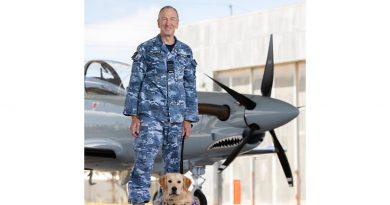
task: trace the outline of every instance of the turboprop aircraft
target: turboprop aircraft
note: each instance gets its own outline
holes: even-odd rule
[[[209,78],[224,89],[228,93],[218,92],[198,92],[198,103],[200,118],[199,122],[193,124],[193,131],[191,136],[185,140],[184,146],[183,163],[184,173],[190,170],[194,182],[192,191],[197,205],[207,204],[207,200],[201,190],[204,181],[202,176],[205,172],[205,166],[226,159],[218,170],[222,171],[238,156],[259,154],[276,153],[280,161],[289,185],[293,187],[293,179],[290,166],[284,150],[273,130],[298,117],[299,112],[296,107],[285,102],[270,97],[272,89],[274,69],[273,56],[273,43],[271,34],[266,63],[260,88],[262,95],[241,94],[233,90],[209,76]],[[85,65],[85,169],[90,171],[90,184],[93,170],[106,171],[121,171],[121,177],[122,183],[126,183],[133,163],[133,138],[128,130],[132,120],[122,114],[126,92],[126,87],[129,83],[131,68],[129,64],[105,60],[90,60]],[[266,132],[271,133],[274,147],[258,148],[263,140]],[[161,150],[156,159],[153,169],[156,174],[163,172]]]

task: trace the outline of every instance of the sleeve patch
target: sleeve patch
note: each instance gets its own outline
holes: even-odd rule
[[[134,60],[139,60],[141,56],[138,52],[137,50],[132,56],[131,58],[134,62]]]
[[[195,59],[194,58],[191,62],[194,67],[198,66],[197,65],[197,63]]]
[[[132,56],[131,58],[134,60],[135,56],[139,53],[136,51]]]

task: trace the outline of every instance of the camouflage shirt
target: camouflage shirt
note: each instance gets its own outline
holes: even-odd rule
[[[157,36],[143,43],[137,47],[137,50],[132,57],[133,61],[131,76],[127,92],[123,114],[128,116],[133,115],[146,115],[164,122],[181,122],[184,120],[195,122],[199,121],[198,112],[198,101],[196,89],[196,62],[193,58],[191,48],[175,38],[175,44],[173,50],[170,52],[161,39],[160,35]]]

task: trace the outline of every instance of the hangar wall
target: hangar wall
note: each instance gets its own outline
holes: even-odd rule
[[[197,72],[198,82],[198,88],[212,90],[212,85],[209,80],[202,73],[211,74],[215,71],[247,67],[264,65],[268,47],[269,37],[272,32],[274,40],[274,60],[276,64],[286,62],[301,60],[305,60],[305,4],[301,3],[268,10],[204,21],[198,23],[180,27],[176,33],[179,39],[191,46],[196,60],[198,64]],[[204,82],[206,86],[201,86]]]
[[[219,87],[215,86],[203,73],[213,76],[220,81],[239,92],[246,93],[260,94],[261,79],[266,59],[270,34],[273,33],[275,71],[272,97],[288,102],[296,106],[305,106],[305,73],[306,67],[305,42],[305,2],[273,9],[206,21],[180,27],[176,34],[179,39],[191,46],[194,56],[198,63],[197,72],[197,90],[212,91],[220,91]],[[233,180],[240,180],[241,188],[241,204],[305,204],[306,192],[305,181],[306,177],[305,168],[305,108],[301,108],[297,119],[275,130],[281,143],[287,151],[287,155],[292,169],[295,184],[293,188],[288,187],[283,171],[276,155],[261,155],[236,159],[221,175],[217,173],[218,163],[206,168],[206,181],[202,188],[207,195],[209,204],[221,205],[233,204],[234,200],[233,188]],[[272,145],[271,137],[268,133],[260,146]]]

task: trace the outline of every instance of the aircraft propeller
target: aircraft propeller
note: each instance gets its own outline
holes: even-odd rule
[[[227,92],[234,98],[242,105],[247,109],[250,110],[254,109],[256,107],[256,103],[250,99],[243,95],[239,93],[232,89],[231,89],[227,86],[214,79],[206,74],[204,74],[208,77],[221,87]]]
[[[273,53],[273,38],[271,33],[266,63],[261,86],[261,90],[262,96],[269,97],[271,96],[273,81],[274,70]],[[276,135],[273,129],[269,130],[272,137],[276,152],[288,182],[291,187],[293,186],[293,179],[291,169],[286,155],[284,150],[282,146],[278,140]],[[260,129],[258,125],[254,123],[249,125],[246,123],[250,131],[246,135],[244,134],[243,139],[240,143],[230,154],[224,162],[219,168],[219,171],[222,172],[238,155],[243,147],[249,142],[252,137],[254,132]],[[228,93],[242,105],[244,106],[246,110],[252,110],[256,107],[256,103],[244,95],[237,92],[230,88],[207,75],[211,79]]]

